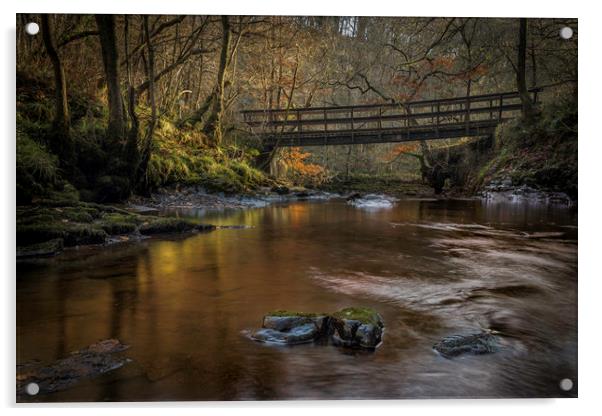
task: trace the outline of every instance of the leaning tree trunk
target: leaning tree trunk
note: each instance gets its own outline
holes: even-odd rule
[[[70,136],[70,122],[66,83],[64,71],[60,58],[53,42],[52,32],[52,28],[47,14],[42,14],[41,17],[43,42],[47,53],[52,63],[54,73],[55,89],[55,111],[53,123],[53,127],[57,135],[57,143],[54,143],[58,154],[62,162],[71,163],[73,149]]]
[[[118,67],[119,63],[115,32],[115,22],[114,15],[95,15],[96,24],[98,28],[101,46],[103,63],[108,92],[109,116],[109,121],[107,131],[108,139],[113,143],[122,141],[125,136],[125,124],[124,110],[121,92]]]
[[[517,86],[521,101],[523,118],[527,121],[532,121],[534,114],[534,106],[529,94],[526,81],[526,61],[527,39],[527,18],[520,18],[519,42],[518,45],[517,68],[516,74],[517,76]]]

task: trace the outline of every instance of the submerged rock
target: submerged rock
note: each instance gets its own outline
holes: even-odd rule
[[[63,238],[57,238],[42,243],[34,244],[26,246],[17,247],[16,256],[17,258],[42,257],[53,256],[59,253],[63,250]]]
[[[345,308],[333,314],[332,319],[332,324],[334,329],[332,338],[335,343],[347,346],[367,348],[375,348],[381,343],[384,325],[381,316],[373,310],[368,308]]]
[[[254,332],[252,336],[255,340],[264,342],[284,344],[292,345],[301,343],[312,342],[320,335],[317,327],[313,322],[308,322],[308,323],[290,328],[284,331],[280,331],[268,328],[262,328]]]
[[[68,357],[58,360],[48,366],[44,366],[38,363],[22,365],[18,367],[17,376],[17,395],[24,398],[27,394],[26,389],[29,384],[36,383],[39,388],[39,395],[67,389],[73,386],[83,379],[95,377],[121,367],[130,361],[128,358],[112,355],[129,348],[116,339],[107,339],[91,345],[84,349],[72,352]]]
[[[480,334],[462,335],[457,335],[446,337],[432,347],[443,356],[447,358],[455,357],[464,354],[474,354],[476,355],[496,352],[498,350],[497,339],[495,336],[489,333],[478,333]]]
[[[358,197],[348,198],[348,204],[349,204],[358,208],[369,209],[376,209],[389,208],[393,207],[394,203],[398,199],[386,195],[376,194],[369,194],[362,196]]]
[[[255,330],[251,336],[255,340],[264,342],[290,345],[311,342],[331,336],[334,344],[350,347],[357,347],[371,349],[376,348],[382,340],[384,324],[379,314],[369,308],[345,308],[333,314],[318,314],[281,311],[272,312],[264,317],[262,328]]]

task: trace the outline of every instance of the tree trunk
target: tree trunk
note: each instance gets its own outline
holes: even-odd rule
[[[129,170],[128,174],[133,177],[135,175],[139,161],[138,141],[139,131],[139,121],[136,113],[137,99],[137,92],[133,85],[133,79],[131,64],[131,58],[129,52],[129,20],[130,16],[124,15],[124,49],[126,69],[127,89],[127,112],[129,117],[130,125],[127,134],[127,143],[125,149],[125,157]]]
[[[58,136],[58,143],[56,143],[56,149],[62,161],[70,163],[73,151],[70,138],[70,122],[66,83],[64,71],[60,58],[53,42],[52,33],[52,28],[47,14],[42,14],[41,17],[43,41],[47,53],[52,63],[54,73],[55,89],[55,110],[53,126]]]
[[[107,131],[108,139],[112,142],[121,142],[125,135],[125,123],[124,110],[121,92],[119,76],[119,60],[116,42],[115,29],[115,22],[114,15],[95,15],[96,24],[98,28],[101,46],[103,63],[108,92],[109,120]]]
[[[215,147],[221,143],[222,139],[222,121],[224,105],[225,83],[225,75],[228,64],[230,47],[231,35],[230,25],[228,16],[222,16],[222,46],[216,86],[212,103],[212,110],[208,118],[204,129],[207,134],[213,137]]]
[[[154,81],[155,75],[154,52],[153,46],[151,40],[148,22],[148,17],[146,14],[143,18],[144,32],[146,38],[148,58],[147,73],[147,77],[149,81],[148,96],[148,101],[151,108],[151,119],[148,125],[141,156],[141,158],[136,177],[138,183],[140,184],[144,191],[147,191],[148,185],[145,181],[146,173],[152,150],[153,144],[153,138],[154,130],[157,118],[156,102],[155,97],[155,85]]]
[[[519,42],[518,45],[517,70],[517,86],[520,96],[522,107],[522,114],[524,119],[528,121],[532,121],[534,114],[534,107],[527,88],[526,77],[526,61],[527,39],[527,18],[520,18]]]

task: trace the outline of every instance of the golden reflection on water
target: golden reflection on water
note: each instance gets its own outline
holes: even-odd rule
[[[83,248],[43,262],[19,264],[17,288],[17,351],[20,364],[35,359],[49,362],[101,339],[116,338],[132,346],[126,353],[134,361],[121,370],[84,383],[73,389],[33,400],[193,400],[302,398],[378,398],[466,396],[558,395],[556,380],[547,380],[561,370],[575,378],[576,363],[571,360],[576,341],[576,244],[576,233],[562,226],[577,223],[573,211],[534,207],[492,207],[472,201],[430,202],[408,201],[397,204],[394,209],[374,211],[359,210],[341,202],[292,204],[255,209],[207,213],[184,211],[171,214],[195,216],[208,224],[252,226],[246,229],[222,229],[190,236],[176,236],[103,248]],[[384,345],[372,354],[358,354],[328,346],[272,347],[250,341],[244,332],[260,325],[262,316],[269,310],[331,311],[350,305],[363,305],[375,308],[384,316],[387,326]],[[491,313],[501,313],[529,332],[504,353],[458,361],[443,360],[432,353],[431,346],[439,338],[459,331],[480,330],[472,318]],[[538,291],[531,297],[482,297],[483,302],[465,301],[465,293],[486,285],[508,285],[510,280],[528,278],[531,273]],[[553,244],[537,240],[519,244],[523,232],[563,230],[564,236]],[[478,224],[492,228],[475,238],[470,230],[444,230],[438,224]],[[496,250],[506,254],[503,262],[490,254]],[[480,239],[488,243],[474,248],[468,243]],[[538,353],[529,350],[529,342],[536,343]],[[483,269],[490,278],[480,281]]]

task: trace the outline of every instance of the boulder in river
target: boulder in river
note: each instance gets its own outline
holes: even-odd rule
[[[262,328],[252,333],[252,338],[258,341],[272,343],[290,345],[311,342],[331,336],[334,343],[339,345],[372,349],[378,346],[381,342],[384,325],[381,316],[370,308],[345,308],[333,314],[320,314],[283,311],[276,311],[264,316]]]
[[[378,313],[371,309],[367,308],[346,308],[337,312],[332,315],[332,326],[334,330],[332,338],[335,343],[346,346],[368,348],[375,348],[381,343],[384,326],[382,318]]]
[[[481,333],[466,335],[457,335],[446,337],[432,347],[444,357],[447,358],[455,357],[464,354],[472,354],[476,355],[496,352],[498,348],[497,338],[493,334],[486,332]]]

